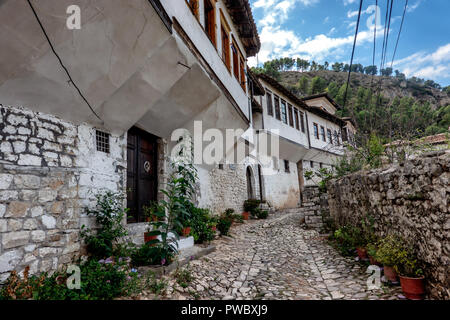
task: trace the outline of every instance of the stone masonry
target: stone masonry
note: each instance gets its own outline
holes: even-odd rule
[[[450,299],[450,278],[449,274],[450,262],[450,218],[449,209],[450,150],[424,155],[401,164],[365,172],[360,172],[329,182],[328,186],[330,213],[339,226],[346,224],[358,224],[365,214],[370,214],[375,220],[375,231],[380,237],[391,233],[399,235],[417,249],[418,257],[425,265],[425,274],[431,296],[440,299]]]
[[[81,244],[79,234],[81,224],[92,225],[92,220],[87,218],[84,213],[84,208],[93,202],[95,193],[104,188],[116,191],[123,190],[126,161],[126,137],[110,136],[110,154],[97,152],[95,145],[95,129],[86,125],[76,125],[62,121],[55,117],[29,111],[21,108],[6,107],[0,106],[0,283],[4,281],[12,270],[20,272],[28,265],[32,274],[56,269],[61,265],[69,263],[79,252]]]
[[[298,211],[304,214],[304,221],[307,227],[319,231],[321,231],[323,227],[323,215],[329,213],[328,206],[328,194],[320,192],[318,186],[308,186],[302,191],[301,196],[302,199],[301,206]]]

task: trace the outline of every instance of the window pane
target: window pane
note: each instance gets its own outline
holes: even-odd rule
[[[295,126],[298,131],[299,129],[299,119],[298,110],[296,109],[294,109],[294,114]]]
[[[300,112],[300,120],[301,130],[304,134],[305,133],[305,129],[304,118],[304,113],[302,112]]]
[[[273,109],[272,100],[272,96],[268,91],[266,94],[266,99],[267,105],[268,115],[273,116]]]
[[[287,123],[286,103],[283,100],[281,103],[281,117],[282,123],[283,121],[286,125]]]
[[[275,96],[274,98],[275,104],[275,114],[277,119],[280,120],[281,120],[280,106],[279,97]]]
[[[293,110],[292,105],[289,105],[288,103],[289,119],[289,125],[292,127],[294,127],[293,116]]]

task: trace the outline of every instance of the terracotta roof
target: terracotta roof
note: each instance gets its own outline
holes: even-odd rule
[[[327,99],[335,108],[339,110],[343,108],[337,103],[326,93],[321,93],[319,94],[312,95],[305,97],[303,97],[302,100],[305,101],[306,101],[318,98],[322,98],[322,97]]]
[[[230,15],[232,18],[234,24],[238,30],[239,36],[246,50],[247,56],[255,56],[259,52],[261,45],[257,29],[256,24],[253,17],[251,8],[248,0],[224,0],[224,2]]]

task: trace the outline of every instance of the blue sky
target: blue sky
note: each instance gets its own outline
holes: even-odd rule
[[[286,56],[304,58],[322,63],[327,61],[331,64],[337,61],[349,63],[356,25],[359,0],[250,0],[262,44],[258,59],[259,63],[275,58]],[[407,77],[415,76],[434,80],[444,86],[450,85],[450,20],[447,16],[450,12],[450,0],[409,0],[406,16],[393,68],[405,73]],[[354,62],[363,64],[364,66],[372,64],[375,11],[375,0],[364,0],[360,28]],[[390,66],[406,0],[395,0],[393,10],[387,56],[387,66]],[[377,20],[376,65],[380,64],[387,0],[378,0],[380,13]],[[252,66],[256,65],[256,58],[250,58],[248,63]]]

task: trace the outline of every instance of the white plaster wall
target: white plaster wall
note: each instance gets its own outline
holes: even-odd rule
[[[308,121],[309,131],[310,135],[311,147],[321,149],[325,151],[334,153],[339,154],[343,154],[343,149],[342,140],[339,135],[339,140],[341,144],[340,146],[330,143],[327,136],[327,129],[331,129],[333,137],[333,143],[335,139],[334,134],[335,129],[340,136],[340,126],[328,120],[324,119],[313,113],[308,112]],[[319,139],[316,138],[314,134],[314,123],[318,124],[319,135]],[[323,141],[320,130],[320,126],[324,126],[325,130],[326,141]]]
[[[264,186],[266,195],[266,199],[270,205],[277,209],[290,208],[296,207],[298,204],[300,199],[300,195],[297,166],[295,162],[289,162],[290,171],[289,173],[285,172],[283,160],[279,160],[277,174],[273,175],[266,175],[263,177],[264,181]]]
[[[220,18],[220,13],[219,8],[222,8],[225,16],[237,42],[246,61],[247,56],[241,42],[232,22],[222,1],[218,1],[216,7],[216,38],[217,50],[213,45],[207,36],[202,26],[192,13],[187,5],[179,0],[167,0],[161,2],[170,17],[175,17],[179,22],[182,27],[207,62],[234,98],[234,99],[248,119],[250,117],[249,113],[247,93],[243,91],[238,81],[235,79],[233,74],[229,72],[221,58]],[[204,20],[201,15],[200,20]]]
[[[302,108],[298,106],[285,96],[268,84],[262,80],[260,80],[264,87],[268,89],[272,92],[272,100],[274,111],[274,115],[272,116],[268,115],[267,101],[266,96],[262,97],[263,117],[264,124],[264,128],[270,130],[278,130],[280,136],[295,142],[304,146],[308,149],[308,143],[306,127],[306,111]],[[285,123],[280,120],[276,119],[275,112],[274,98],[274,94],[278,96],[305,114],[304,125],[305,123],[305,133],[301,132],[301,125],[299,131],[295,127],[295,118],[294,121],[294,127],[292,127],[288,124]],[[289,123],[289,114],[287,110],[288,123]],[[300,121],[300,113],[299,115],[299,123]],[[296,114],[293,114],[294,119]],[[281,110],[281,103],[280,108]]]

